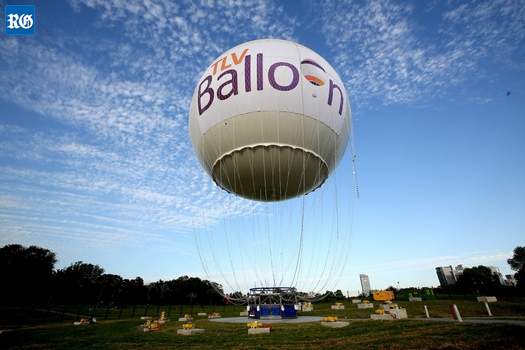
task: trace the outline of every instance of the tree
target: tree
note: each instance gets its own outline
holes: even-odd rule
[[[507,260],[508,263],[513,270],[518,271],[524,267],[525,263],[525,247],[524,247],[519,246],[514,249],[514,252],[513,257]]]
[[[134,279],[123,279],[123,293],[121,302],[124,304],[146,304],[148,291],[141,277],[137,277]]]
[[[151,303],[156,304],[178,304],[191,303],[206,304],[210,303],[215,305],[223,303],[223,289],[221,285],[213,282],[193,277],[184,276],[168,281],[159,281],[145,285],[143,280],[139,277],[132,279],[124,279],[118,275],[104,273],[104,269],[97,265],[78,261],[63,269],[54,271],[54,265],[56,261],[55,253],[43,248],[32,246],[27,248],[17,244],[0,247],[0,280],[2,284],[0,291],[0,303],[5,303],[11,305],[25,305],[37,303],[52,302],[56,304],[83,304],[94,305],[99,303],[108,306],[114,305]]]
[[[515,280],[516,278],[517,285],[516,285],[522,295],[525,293],[525,268],[522,267],[515,275]]]
[[[488,267],[480,265],[480,266],[464,269],[463,274],[459,277],[455,287],[459,291],[464,293],[487,294],[495,294],[501,287],[501,285],[498,276],[491,271]]]
[[[525,247],[518,246],[514,250],[513,257],[507,260],[508,263],[513,270],[517,271],[514,277],[517,282],[517,286],[521,291],[525,291]]]
[[[98,278],[97,283],[100,289],[100,302],[106,305],[117,304],[122,304],[123,300],[123,289],[124,285],[122,277],[117,275],[111,274],[103,274]]]
[[[58,300],[57,301],[94,304],[101,296],[100,293],[102,292],[99,279],[103,275],[104,271],[100,266],[78,261],[63,269],[57,271],[55,278],[55,296]]]
[[[9,304],[18,303],[26,304],[31,303],[41,303],[47,301],[50,293],[50,288],[54,265],[56,262],[56,257],[54,253],[49,250],[35,246],[26,247],[16,244],[12,244],[0,248],[0,279],[4,288],[0,288],[0,297],[2,301]]]

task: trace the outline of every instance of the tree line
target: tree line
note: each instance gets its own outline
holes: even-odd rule
[[[0,304],[9,305],[54,304],[81,304],[115,306],[144,304],[165,305],[199,304],[204,305],[220,305],[225,303],[222,286],[214,282],[194,277],[184,276],[166,281],[161,280],[146,284],[142,278],[127,279],[115,274],[107,274],[101,266],[78,261],[63,269],[55,269],[56,254],[48,249],[35,246],[25,247],[16,243],[0,248],[0,280],[3,284],[0,288]],[[525,247],[516,247],[512,258],[508,259],[509,266],[515,271],[516,286],[502,286],[497,275],[485,266],[465,268],[463,274],[459,276],[456,284],[434,289],[435,294],[464,295],[478,295],[521,296],[525,295]],[[327,300],[345,299],[342,291],[328,292]],[[396,294],[406,292],[417,296],[422,291],[413,289],[400,290],[390,287]],[[230,295],[238,298],[244,296],[239,291]]]
[[[132,279],[127,279],[118,275],[105,273],[104,269],[97,265],[78,261],[63,269],[54,269],[57,261],[55,253],[47,249],[35,246],[26,247],[16,244],[0,247],[0,279],[2,283],[0,290],[0,304],[9,305],[66,304],[82,304],[116,306],[136,304],[199,304],[218,305],[224,303],[224,299],[216,290],[222,291],[222,286],[214,282],[194,277],[183,276],[175,279],[166,281],[160,280],[156,282],[147,284],[139,277]]]

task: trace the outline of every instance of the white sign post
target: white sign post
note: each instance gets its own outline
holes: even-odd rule
[[[495,302],[497,302],[497,298],[493,296],[479,296],[481,297],[477,297],[478,302],[483,302],[485,306],[488,316],[493,316],[493,315],[489,306],[488,303]]]
[[[488,314],[488,316],[493,316],[490,309],[489,304],[486,302],[484,302],[485,307]]]

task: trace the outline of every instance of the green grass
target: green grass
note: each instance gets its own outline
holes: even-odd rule
[[[431,317],[446,318],[451,318],[450,305],[455,304],[457,305],[463,317],[486,317],[487,315],[484,304],[476,301],[466,300],[429,300],[421,302],[393,301],[398,305],[407,309],[407,313],[410,318],[425,317],[424,305],[427,305]],[[345,301],[345,310],[330,310],[330,303],[314,304],[314,312],[308,313],[312,315],[327,315],[329,314],[347,318],[364,318],[368,319],[372,309],[357,310],[357,306]],[[512,299],[490,304],[491,311],[494,316],[503,316],[517,318],[525,318],[525,299]],[[377,307],[378,303],[374,301],[374,305]]]
[[[12,309],[0,309],[0,329],[6,329],[9,324],[18,326],[14,330],[0,334],[0,349],[177,349],[184,348],[207,349],[321,349],[525,349],[525,327],[498,324],[482,325],[417,321],[413,320],[393,321],[370,321],[364,320],[352,321],[348,327],[340,329],[323,328],[319,323],[299,324],[274,324],[271,335],[248,336],[245,324],[226,324],[210,322],[203,318],[197,319],[196,326],[207,329],[204,334],[187,337],[176,335],[176,329],[180,327],[180,323],[172,320],[159,332],[143,333],[140,328],[142,312],[136,312],[136,318],[130,319],[101,321],[93,325],[74,327],[71,318],[59,318],[59,314],[50,314],[48,319],[40,312]],[[472,301],[458,301],[439,300],[419,303],[399,302],[402,306],[406,306],[410,317],[423,316],[423,303],[428,306],[433,316],[448,317],[448,305],[456,302],[464,317],[482,317],[486,315],[482,304]],[[312,315],[327,315],[332,314],[348,318],[368,318],[371,310],[357,310],[356,306],[345,301],[346,311],[330,310],[330,303],[316,304]],[[522,300],[499,302],[490,306],[496,316],[525,317],[525,306]],[[218,312],[231,316],[236,315],[243,307],[215,307]],[[194,312],[212,312],[212,307],[200,308],[194,307]],[[172,319],[177,318],[180,308],[172,307]],[[122,315],[128,315],[126,308]]]
[[[114,320],[134,318],[138,318],[141,316],[148,316],[157,317],[163,310],[168,317],[177,318],[186,314],[190,314],[192,309],[195,315],[199,312],[218,312],[226,316],[238,316],[240,311],[245,310],[245,306],[235,306],[231,305],[223,306],[204,306],[178,305],[148,305],[124,306],[121,311],[118,307],[99,307],[93,311],[90,306],[84,305],[55,305],[51,306],[36,306],[31,308],[9,307],[4,307],[0,306],[0,329],[18,327],[18,326],[51,322],[57,322],[67,320],[75,320],[80,317],[87,317],[93,315],[98,320]],[[31,317],[27,317],[28,313],[30,313]]]

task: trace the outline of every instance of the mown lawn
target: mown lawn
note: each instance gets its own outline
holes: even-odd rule
[[[70,318],[59,320],[54,313],[48,321],[41,312],[33,313],[28,311],[13,313],[13,309],[7,311],[12,317],[7,317],[6,309],[0,309],[0,329],[7,329],[11,318],[11,324],[18,324],[11,331],[0,333],[0,349],[179,349],[184,348],[207,349],[525,349],[525,327],[499,324],[468,324],[433,322],[425,322],[413,320],[393,321],[377,321],[361,320],[351,321],[350,326],[340,329],[323,328],[319,323],[297,324],[274,324],[271,335],[248,336],[245,324],[227,324],[210,322],[203,318],[196,321],[196,326],[207,329],[205,334],[187,337],[176,335],[176,329],[180,327],[180,323],[175,321],[168,322],[161,331],[150,333],[143,333],[140,328],[139,312],[134,319],[100,321],[96,324],[76,327],[72,325]],[[345,302],[346,310],[333,312],[327,303],[315,305],[315,314],[323,315],[336,314],[342,317],[359,318],[368,318],[370,310],[357,310],[355,305]],[[525,316],[525,304],[520,300],[497,303],[492,305],[494,314],[500,316],[521,317]],[[454,301],[459,307],[465,317],[486,315],[482,304],[469,301]],[[437,301],[425,302],[434,316],[449,317],[448,310],[449,301]],[[423,315],[423,303],[400,303],[406,305],[410,317],[419,317]],[[227,307],[226,314],[233,315],[243,307]],[[24,314],[28,324],[23,326]],[[201,311],[194,307],[194,313]],[[178,317],[173,311],[172,317]]]
[[[296,325],[274,325],[271,335],[249,336],[243,324],[225,324],[213,323],[206,320],[197,321],[195,326],[207,329],[205,334],[187,337],[176,335],[179,322],[169,322],[160,332],[144,333],[137,327],[140,323],[137,319],[123,321],[106,321],[93,325],[76,327],[69,324],[53,324],[0,334],[0,348],[5,349],[169,349],[188,348],[211,349],[269,349],[273,348],[288,349],[472,349],[525,349],[525,333],[523,327],[503,325],[474,325],[450,323],[436,323],[416,321],[353,321],[348,327],[340,329],[330,329],[322,327],[316,323]]]
[[[429,300],[421,302],[393,301],[398,305],[407,309],[409,318],[425,317],[424,305],[427,305],[431,317],[446,318],[451,318],[450,305],[455,304],[457,305],[463,317],[486,317],[487,314],[483,303],[480,303],[475,300]],[[490,304],[491,310],[494,316],[521,318],[525,319],[525,299],[520,298],[509,299]],[[323,303],[314,305],[314,312],[308,314],[313,315],[323,315],[332,314],[341,317],[352,318],[364,318],[368,319],[372,309],[368,309],[358,310],[356,306],[345,300],[345,310],[330,310],[330,303]],[[374,305],[377,307],[378,303],[374,301]]]

